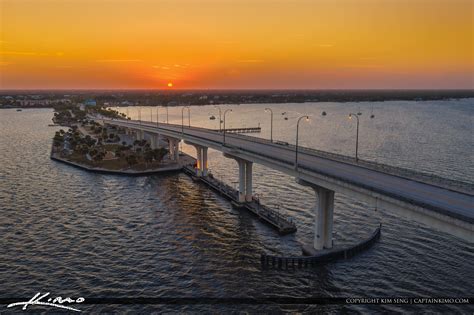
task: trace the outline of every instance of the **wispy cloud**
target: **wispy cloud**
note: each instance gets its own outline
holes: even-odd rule
[[[140,62],[143,60],[137,59],[103,59],[99,60],[96,60],[96,62],[111,63],[131,62]]]
[[[0,51],[0,55],[18,55],[27,56],[34,55],[38,55],[38,53],[34,52],[30,52],[12,51]]]
[[[260,59],[247,59],[243,60],[239,60],[236,62],[243,63],[260,63],[265,62],[264,60]]]

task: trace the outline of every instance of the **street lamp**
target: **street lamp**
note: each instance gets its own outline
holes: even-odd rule
[[[187,108],[188,110],[188,124],[190,127],[190,110],[189,106],[184,106],[182,109],[182,133],[184,133],[184,109]]]
[[[141,123],[141,106],[139,106],[138,109],[138,118],[140,125]]]
[[[273,141],[273,112],[271,108],[265,108],[265,111],[270,111],[271,115],[271,130],[270,139],[272,143]]]
[[[168,125],[169,121],[168,117],[169,119],[169,117],[168,113],[169,115],[168,106],[166,106],[166,122]]]
[[[152,123],[153,121],[153,107],[150,107],[150,117]]]
[[[349,115],[349,119],[353,119],[351,118],[354,117],[357,119],[356,138],[356,148],[355,157],[357,163],[358,161],[358,150],[359,132],[359,119],[358,114],[350,113]]]
[[[226,128],[226,123],[225,125],[226,119],[226,113],[230,111],[231,113],[232,111],[232,109],[228,109],[224,111],[223,118],[223,128],[224,126],[223,133],[223,144],[225,144]]]
[[[301,120],[301,119],[306,118],[306,121],[309,121],[309,117],[308,115],[304,115],[300,117],[299,118],[297,122],[296,138],[295,155],[295,170],[298,170],[298,149],[299,131],[299,124]]]
[[[221,127],[222,123],[221,112],[221,108],[219,106],[215,105],[214,107],[218,109],[219,111],[219,131],[223,130],[222,129]]]

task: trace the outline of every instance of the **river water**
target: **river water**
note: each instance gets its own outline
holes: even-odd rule
[[[31,297],[37,292],[49,292],[53,295],[90,298],[151,297],[254,297],[277,296],[300,297],[472,297],[474,290],[474,245],[337,193],[334,220],[334,246],[349,245],[368,236],[379,223],[383,223],[382,238],[374,247],[356,257],[307,270],[285,271],[261,270],[259,259],[262,252],[284,255],[300,255],[302,244],[312,243],[314,215],[311,210],[316,201],[313,191],[295,183],[294,178],[259,165],[254,165],[254,190],[265,204],[275,208],[297,221],[297,234],[281,237],[276,232],[247,213],[234,210],[226,200],[182,174],[133,178],[92,174],[49,160],[51,139],[58,127],[48,127],[53,114],[52,109],[30,109],[19,112],[13,109],[2,109],[0,113],[0,238],[0,297]],[[474,183],[473,137],[474,99],[447,101],[405,102],[225,105],[220,109],[233,109],[226,115],[226,128],[262,126],[262,132],[253,136],[270,138],[270,113],[263,110],[269,106],[274,112],[273,139],[295,143],[296,118],[303,114],[312,114],[310,121],[300,123],[300,145],[354,156],[356,124],[347,118],[350,112],[361,112],[359,154],[361,158],[414,169],[470,183]],[[373,310],[398,311],[473,312],[473,307],[458,305],[414,306],[388,305],[332,305],[326,306],[230,305],[79,305],[80,309],[91,313],[210,312],[249,312],[334,311],[349,310],[365,312]],[[210,149],[208,165],[215,176],[234,186],[237,179],[237,163]],[[213,106],[191,107],[191,125],[217,129],[219,114]],[[140,113],[143,119],[156,121],[156,108],[143,107]],[[181,124],[181,108],[169,108],[169,122]],[[120,108],[134,118],[139,116],[136,108]],[[194,148],[183,145],[183,151],[195,155]],[[160,108],[159,121],[166,120],[166,111]],[[215,115],[217,120],[209,120],[209,115]]]

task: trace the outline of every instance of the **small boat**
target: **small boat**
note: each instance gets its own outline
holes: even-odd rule
[[[322,113],[322,116],[326,116],[327,114],[324,110]]]
[[[211,120],[215,120],[216,118],[214,115],[210,116],[209,120],[210,119]]]
[[[15,111],[19,112],[23,110],[22,109],[18,109]]]
[[[285,120],[288,120],[288,117],[284,117]]]

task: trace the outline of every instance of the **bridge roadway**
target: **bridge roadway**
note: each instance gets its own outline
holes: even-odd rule
[[[225,145],[222,134],[215,131],[203,128],[160,123],[157,128],[156,123],[105,119],[99,121],[108,124],[151,133],[157,133],[167,137],[171,137],[211,148],[222,152],[226,154],[264,165],[296,177],[297,181],[305,185],[315,185],[355,197],[375,206],[398,213],[439,230],[447,232],[470,241],[474,243],[474,198],[472,193],[462,192],[425,182],[421,182],[416,179],[398,176],[362,166],[325,157],[299,146],[298,155],[298,169],[295,168],[295,154],[294,147],[273,143],[257,138],[233,134],[225,134]]]

